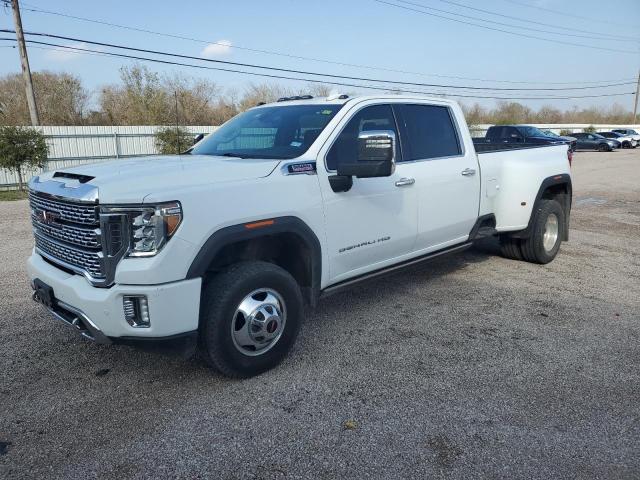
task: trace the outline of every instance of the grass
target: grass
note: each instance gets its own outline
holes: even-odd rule
[[[26,199],[29,197],[27,191],[11,190],[6,190],[4,191],[0,191],[0,201],[12,201]]]

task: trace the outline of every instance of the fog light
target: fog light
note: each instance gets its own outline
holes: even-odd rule
[[[124,315],[128,324],[136,328],[146,328],[150,327],[150,318],[149,314],[148,301],[146,296],[123,296],[123,303]]]

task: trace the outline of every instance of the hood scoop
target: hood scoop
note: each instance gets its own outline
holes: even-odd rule
[[[53,178],[63,178],[68,179],[75,180],[82,184],[86,183],[96,178],[92,176],[66,172],[56,172],[53,174]]]

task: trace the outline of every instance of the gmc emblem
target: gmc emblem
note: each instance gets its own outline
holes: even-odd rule
[[[56,212],[50,212],[42,210],[38,210],[36,213],[36,217],[42,224],[50,225],[56,222],[56,220],[60,218],[60,214]]]

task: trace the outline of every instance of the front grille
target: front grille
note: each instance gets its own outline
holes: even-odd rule
[[[86,275],[99,282],[105,280],[107,275],[103,253],[103,246],[98,208],[97,204],[92,204],[55,199],[35,191],[30,191],[29,196],[32,213],[31,218],[34,231],[36,250],[52,262]]]
[[[99,216],[96,204],[92,205],[62,201],[52,199],[38,195],[30,191],[29,196],[32,209],[56,213],[62,220],[85,225],[97,225],[99,221]]]
[[[80,228],[65,224],[60,223],[54,224],[46,224],[40,219],[36,213],[32,213],[32,222],[33,226],[48,236],[66,242],[88,248],[101,248],[98,228]]]
[[[64,264],[85,271],[96,279],[105,277],[101,255],[97,251],[86,251],[70,247],[61,243],[50,240],[36,232],[35,235],[35,245],[37,249],[54,261],[58,260]]]

